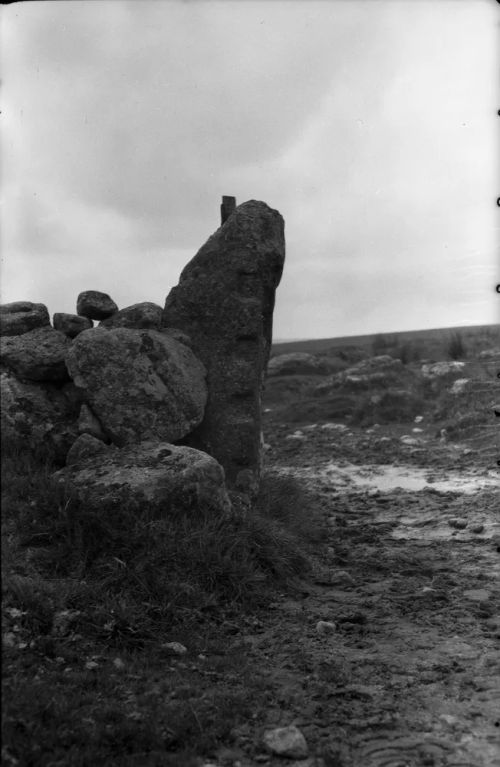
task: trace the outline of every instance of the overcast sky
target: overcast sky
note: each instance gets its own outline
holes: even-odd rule
[[[143,300],[162,304],[185,264],[219,225],[221,195],[265,201],[284,215],[287,251],[284,276],[277,295],[274,335],[278,339],[309,338],[498,322],[500,299],[493,289],[500,276],[497,260],[499,172],[498,153],[498,33],[500,6],[493,0],[184,0],[63,0],[12,4],[2,8],[3,129],[2,134],[3,197],[1,257],[2,301],[26,300],[46,302],[50,312],[75,312],[77,293],[91,288],[109,293],[121,308]]]

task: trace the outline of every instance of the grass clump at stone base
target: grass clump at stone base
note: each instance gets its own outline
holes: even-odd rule
[[[311,501],[294,479],[265,475],[261,492],[251,512],[231,519],[185,516],[177,520],[153,518],[146,508],[108,507],[93,511],[52,481],[53,464],[12,444],[2,451],[4,703],[3,708],[3,760],[6,765],[170,764],[194,766],[197,756],[209,757],[220,745],[230,743],[232,730],[253,715],[248,702],[266,695],[265,685],[248,665],[238,638],[274,596],[309,568],[308,546],[318,538]],[[177,657],[164,647],[171,642],[181,642],[188,652]]]
[[[258,602],[265,584],[281,584],[308,568],[308,558],[303,541],[315,539],[315,523],[309,509],[310,501],[295,479],[271,474],[264,475],[260,492],[251,512],[233,517],[189,515],[162,518],[132,504],[104,505],[97,510],[89,507],[52,480],[50,464],[39,462],[36,457],[17,450],[13,453],[4,451],[3,468],[3,496],[4,522],[18,553],[17,562],[24,562],[24,569],[41,577],[83,579],[105,589],[108,594],[118,594],[123,591],[136,598],[147,599],[172,613],[172,620],[183,610],[219,599],[225,601]]]

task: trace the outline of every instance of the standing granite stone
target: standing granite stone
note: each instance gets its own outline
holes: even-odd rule
[[[20,301],[7,304],[0,305],[0,336],[14,336],[21,335],[39,327],[50,326],[50,321],[49,314],[46,306],[40,303],[38,304],[26,301]]]
[[[257,491],[260,478],[261,460],[261,391],[272,340],[272,322],[276,290],[281,278],[285,256],[284,221],[280,214],[262,202],[250,201],[237,207],[182,271],[179,283],[167,297],[162,320],[162,326],[179,328],[191,337],[195,352],[207,369],[208,400],[203,421],[188,438],[189,445],[209,453],[224,467],[228,486],[252,495]]]
[[[77,302],[77,314],[94,320],[103,320],[109,317],[118,311],[118,307],[115,302],[111,299],[109,295],[98,291],[84,291],[78,295]]]

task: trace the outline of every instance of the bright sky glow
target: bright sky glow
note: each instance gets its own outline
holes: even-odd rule
[[[498,322],[500,299],[493,289],[500,278],[498,259],[498,126],[497,35],[500,7],[494,0],[349,0],[104,0],[61,2],[12,3],[2,8],[2,66],[3,76],[1,301],[40,300],[53,312],[74,312],[79,291],[93,289],[107,291],[121,307],[145,300],[162,304],[184,265],[218,226],[221,195],[263,200],[280,211],[286,220],[287,262],[276,300],[275,339],[307,338]]]

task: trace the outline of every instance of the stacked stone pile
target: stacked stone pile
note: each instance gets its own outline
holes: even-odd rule
[[[165,309],[148,301],[120,309],[108,294],[87,290],[77,297],[76,314],[55,313],[52,326],[45,305],[19,301],[0,307],[1,386],[3,439],[21,440],[37,450],[50,445],[63,468],[57,475],[98,507],[103,498],[123,502],[124,497],[162,507],[213,509],[226,513],[231,508],[226,488],[251,495],[258,489],[261,461],[260,398],[271,342],[274,293],[280,279],[284,260],[283,218],[263,203],[253,201],[224,209],[224,222],[183,271],[179,285],[167,297]]]

